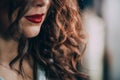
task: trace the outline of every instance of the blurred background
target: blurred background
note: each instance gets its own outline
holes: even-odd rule
[[[85,27],[88,34],[88,42],[87,49],[84,56],[83,64],[85,68],[85,70],[84,71],[88,73],[90,77],[90,80],[120,80],[120,60],[119,62],[120,56],[120,21],[119,22],[120,16],[120,0],[78,0],[78,2],[80,7],[81,15],[82,13],[83,24]]]

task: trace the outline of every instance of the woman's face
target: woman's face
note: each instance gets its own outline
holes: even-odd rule
[[[28,38],[34,37],[38,35],[40,31],[41,26],[43,22],[44,21],[48,10],[50,6],[51,0],[33,0],[32,5],[32,6],[25,14],[20,20],[19,23],[19,25],[24,35]],[[0,25],[0,27],[1,31],[3,29],[4,31],[6,27],[4,27],[9,25],[6,25],[8,21],[7,17],[6,16],[8,15],[7,12],[4,12],[3,9],[0,13],[0,24],[5,25],[1,27]],[[12,18],[13,16],[13,22],[15,18],[16,19],[18,12],[18,8],[16,11],[15,9],[15,13],[14,11]]]
[[[28,38],[37,36],[39,34],[40,30],[42,24],[45,19],[48,9],[49,9],[51,0],[34,0],[33,3],[33,5],[31,9],[29,10],[28,11],[25,15],[25,16],[22,17],[19,23],[20,26],[25,36],[28,37]]]

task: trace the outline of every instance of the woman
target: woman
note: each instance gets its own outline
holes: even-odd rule
[[[75,77],[79,78],[79,80],[86,79],[86,75],[82,74],[83,73],[78,72],[78,66],[81,60],[82,55],[84,47],[84,38],[83,29],[81,25],[81,21],[78,10],[77,1],[72,2],[72,0],[1,0],[0,3],[0,79],[5,80],[76,80]]]

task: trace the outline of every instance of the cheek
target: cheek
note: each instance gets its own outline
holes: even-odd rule
[[[39,34],[42,23],[38,24],[35,24],[30,22],[24,18],[22,18],[19,23],[20,25],[20,27],[24,35],[28,38],[34,37],[38,35]]]
[[[50,0],[46,0],[46,5],[47,3],[48,7],[51,5],[52,1]]]
[[[40,8],[33,7],[24,15],[29,15],[39,13],[45,13],[45,15],[44,15],[41,23],[37,24],[32,23],[27,20],[23,17],[20,21],[19,24],[21,29],[23,33],[27,38],[31,38],[36,36],[40,33],[40,29],[42,24],[44,21],[48,10],[50,6],[50,1],[52,0],[46,0],[48,1],[46,5],[45,6]]]

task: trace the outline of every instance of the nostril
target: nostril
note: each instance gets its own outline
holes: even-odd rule
[[[40,0],[34,0],[33,5],[37,7],[41,7],[45,5],[44,1]]]
[[[43,4],[36,4],[37,7],[41,7],[45,5]]]

